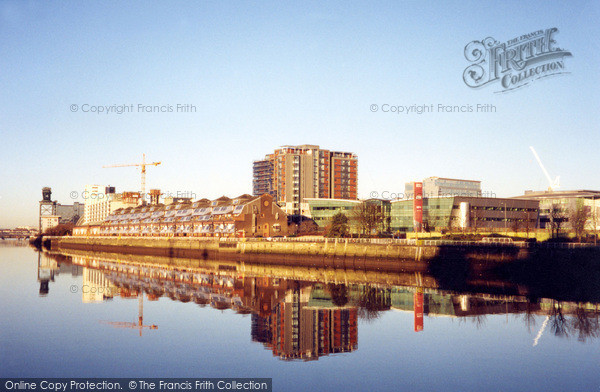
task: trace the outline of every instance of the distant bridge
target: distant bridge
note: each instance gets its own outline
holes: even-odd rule
[[[2,239],[15,238],[21,238],[25,239],[38,234],[37,230],[21,229],[0,229],[0,238]]]

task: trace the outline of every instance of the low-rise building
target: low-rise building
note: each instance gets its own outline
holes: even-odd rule
[[[554,190],[537,192],[533,191],[527,191],[522,195],[513,198],[520,200],[535,200],[539,202],[540,218],[539,220],[540,228],[550,228],[553,221],[559,221],[559,227],[566,230],[572,230],[571,218],[578,208],[584,208],[588,217],[585,227],[587,230],[594,231],[600,230],[600,191],[586,190],[574,190],[558,191]]]
[[[427,230],[458,229],[505,229],[532,230],[537,227],[538,217],[538,202],[534,200],[524,200],[477,197],[436,197],[422,199],[422,218],[423,228]],[[360,233],[365,231],[361,225],[361,217],[367,210],[363,206],[366,202],[376,207],[372,214],[376,214],[379,223],[374,226],[377,233],[412,232],[415,226],[414,199],[388,200],[372,199],[359,201],[330,199],[307,199],[310,209],[310,216],[321,228],[325,228],[336,213],[342,213],[349,218],[350,233]]]
[[[59,225],[60,220],[60,216],[56,215],[45,215],[41,217],[41,222],[40,229],[41,233],[45,233],[47,230],[55,227]]]
[[[344,214],[348,219],[349,232],[352,234],[373,234],[386,233],[390,232],[390,210],[391,204],[389,200],[381,199],[355,200],[335,199],[306,199],[309,213],[305,215],[312,219],[321,229],[325,229],[329,224],[334,216],[339,213]]]
[[[74,235],[142,236],[186,236],[209,237],[262,237],[283,236],[287,235],[287,215],[273,200],[271,195],[265,194],[259,197],[247,195],[243,195],[232,199],[224,196],[215,200],[202,199],[192,203],[181,203],[166,205],[154,205],[123,208],[113,212],[104,221],[91,225],[82,225],[74,228]]]
[[[537,227],[538,217],[538,202],[534,200],[522,200],[481,197],[440,197],[438,198],[423,198],[423,228],[432,230],[453,229],[489,229],[532,230]],[[413,200],[392,200],[390,214],[392,231],[413,231],[414,224],[413,211]]]
[[[314,198],[307,198],[305,200],[308,205],[308,214],[305,215],[310,218],[321,228],[325,228],[329,223],[335,214],[342,213],[349,218],[351,218],[355,210],[362,202],[358,200],[336,199]]]

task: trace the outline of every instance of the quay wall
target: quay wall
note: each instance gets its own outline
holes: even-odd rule
[[[445,244],[432,241],[398,240],[365,241],[348,239],[290,240],[279,239],[275,241],[242,239],[209,239],[176,237],[49,237],[52,249],[64,249],[170,257],[210,259],[237,259],[268,264],[285,264],[311,267],[320,266],[346,268],[355,268],[358,264],[364,268],[398,270],[398,268],[414,271],[426,271],[430,262],[442,258],[460,257],[482,265],[491,263],[513,261],[527,258],[531,251],[529,247],[498,245],[461,243]]]

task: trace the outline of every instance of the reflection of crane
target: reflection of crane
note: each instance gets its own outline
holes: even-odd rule
[[[143,325],[143,292],[138,293],[138,323],[132,322],[121,322],[101,321],[99,322],[111,325],[117,328],[127,328],[138,329],[140,337],[142,336],[142,328],[154,329],[158,329],[158,326],[153,324],[151,325]]]
[[[530,148],[536,159],[538,163],[545,175],[548,181],[549,185],[549,191],[553,191],[556,188],[560,187],[559,182],[559,177],[558,175],[554,181],[553,182],[549,174],[544,166],[541,161],[541,160],[538,155],[534,148],[535,147],[530,146]]]
[[[122,167],[126,167],[137,166],[141,167],[141,194],[142,202],[145,203],[145,184],[146,170],[146,166],[157,166],[161,164],[161,162],[146,163],[145,158],[145,154],[143,154],[143,158],[141,163],[129,164],[106,165],[102,168]]]
[[[533,346],[535,347],[538,343],[546,327],[549,320],[550,316],[547,316],[542,325],[542,326],[539,331],[534,340]]]

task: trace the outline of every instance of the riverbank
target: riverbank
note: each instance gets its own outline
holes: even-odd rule
[[[247,260],[259,259],[263,262],[292,263],[316,262],[343,267],[351,267],[357,262],[377,262],[384,266],[383,261],[407,264],[416,263],[413,267],[431,262],[443,257],[450,257],[489,263],[497,262],[501,263],[527,259],[533,254],[541,250],[561,252],[582,248],[589,249],[599,249],[575,244],[559,244],[539,245],[522,242],[498,243],[467,241],[441,241],[394,239],[359,239],[295,238],[270,240],[257,239],[169,237],[44,237],[44,243],[53,249],[66,249],[121,253],[155,256],[193,258],[207,259],[236,258]]]

